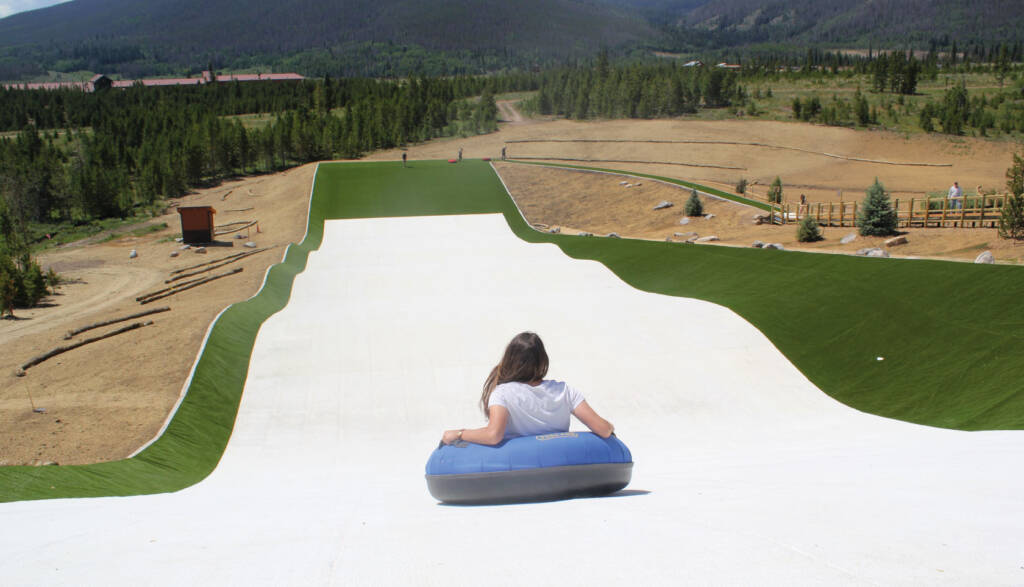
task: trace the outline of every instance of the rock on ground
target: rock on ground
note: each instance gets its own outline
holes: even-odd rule
[[[974,263],[979,264],[994,264],[994,255],[989,251],[984,251],[975,258]]]
[[[854,241],[857,237],[857,233],[850,233],[840,239],[840,243],[843,244],[849,244],[849,243]]]
[[[905,236],[898,236],[886,240],[885,243],[886,246],[893,246],[905,244],[908,242]]]

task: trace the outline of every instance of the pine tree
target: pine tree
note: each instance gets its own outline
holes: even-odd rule
[[[770,186],[768,192],[768,202],[773,203],[781,203],[782,201],[783,190],[780,177],[777,176]]]
[[[1000,217],[998,229],[998,233],[1001,238],[1019,240],[1024,238],[1024,157],[1020,154],[1015,154],[1013,158],[1013,165],[1006,171],[1007,187],[1010,192],[1004,203]]]
[[[819,226],[813,216],[806,215],[799,224],[797,230],[797,237],[799,242],[814,242],[822,240],[824,238],[819,229]]]
[[[695,189],[692,189],[689,198],[685,204],[684,209],[686,216],[693,217],[702,216],[704,212],[702,203]]]
[[[896,212],[892,207],[888,194],[876,177],[874,184],[868,188],[857,219],[857,225],[861,236],[891,236],[896,234],[897,218]]]

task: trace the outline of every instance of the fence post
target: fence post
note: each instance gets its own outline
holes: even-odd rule
[[[942,207],[941,222],[940,227],[946,227],[947,215],[948,209],[948,205],[949,201],[948,198],[943,198],[942,203]]]
[[[960,208],[961,212],[960,213],[960,228],[965,228],[966,206],[966,198],[961,196],[960,201],[961,205]]]
[[[828,217],[828,224],[831,228],[832,225],[833,209],[833,202],[829,202]]]
[[[900,201],[898,197],[896,200],[895,198],[895,209],[897,217],[897,227],[899,227],[900,217],[900,205],[899,207]]]
[[[908,227],[911,227],[913,225],[914,211],[914,200],[915,200],[912,196],[910,199],[908,213]]]
[[[986,195],[982,195],[980,215],[979,224],[980,227],[984,227],[985,213],[985,207],[987,198]]]
[[[856,226],[857,216],[857,201],[852,202],[852,209],[851,226]]]

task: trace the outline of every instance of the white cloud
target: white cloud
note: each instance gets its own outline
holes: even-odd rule
[[[8,4],[0,4],[0,18],[3,18],[13,13],[13,8]]]

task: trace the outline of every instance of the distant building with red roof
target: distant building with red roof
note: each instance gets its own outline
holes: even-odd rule
[[[260,81],[304,81],[304,77],[296,73],[227,74],[222,76],[204,70],[200,77],[190,78],[152,78],[137,80],[113,80],[102,74],[95,75],[87,82],[40,82],[36,83],[22,82],[9,82],[1,84],[4,89],[52,90],[65,89],[79,89],[86,92],[91,92],[111,88],[125,89],[137,85],[151,87],[201,85],[216,82],[222,83]]]

